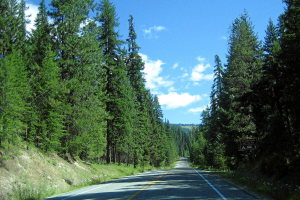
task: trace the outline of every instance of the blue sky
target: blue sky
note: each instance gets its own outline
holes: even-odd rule
[[[254,26],[254,30],[258,35],[259,39],[263,41],[269,18],[277,23],[278,16],[284,12],[284,3],[280,0],[163,0],[110,0],[114,3],[118,15],[120,24],[119,31],[125,41],[128,36],[128,24],[129,14],[133,15],[134,19],[135,29],[138,37],[136,42],[141,48],[139,52],[145,63],[145,71],[146,87],[151,90],[151,93],[158,96],[163,112],[164,118],[168,119],[170,123],[195,124],[200,124],[200,115],[203,109],[211,102],[209,97],[213,81],[214,55],[219,55],[223,64],[227,63],[226,56],[228,49],[228,45],[229,28],[234,19],[240,16],[246,9]],[[27,6],[29,6],[27,13],[32,14],[31,19],[33,19],[38,11],[37,8],[40,1],[32,0],[27,0]],[[51,1],[46,0],[47,8]]]

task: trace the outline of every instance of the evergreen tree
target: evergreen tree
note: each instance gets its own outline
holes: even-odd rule
[[[250,103],[251,101],[253,106],[253,111],[257,132],[260,136],[261,142],[258,155],[262,156],[266,155],[270,155],[274,152],[277,152],[284,147],[279,144],[273,139],[275,138],[279,139],[280,137],[285,135],[285,120],[283,106],[283,85],[282,69],[278,55],[280,54],[279,37],[278,29],[274,25],[272,21],[269,22],[266,33],[265,42],[263,48],[264,52],[263,59],[262,76],[260,81],[252,87],[252,92],[246,97]],[[269,168],[265,161],[261,167],[263,171],[272,174],[273,170],[276,166]],[[273,157],[269,156],[269,160],[279,159],[277,156]]]
[[[16,50],[24,50],[26,35],[26,31],[25,27],[28,22],[26,19],[25,13],[26,7],[25,3],[23,0],[19,3],[15,0],[1,0],[0,3],[1,14],[0,15],[0,40],[1,54],[5,56],[11,53],[13,48]]]
[[[49,97],[54,99],[53,93],[58,93],[53,91],[58,89],[58,74],[57,67],[54,63],[55,55],[48,48],[50,44],[49,33],[41,31],[41,27],[48,26],[46,10],[43,0],[39,8],[40,12],[38,13],[36,22],[35,24],[36,28],[33,32],[29,41],[31,44],[26,47],[25,56],[27,58],[25,64],[28,74],[28,87],[30,87],[30,93],[27,97],[27,101],[29,105],[26,116],[27,115],[25,123],[27,127],[24,139],[29,142],[33,142],[37,146],[45,150],[50,149],[52,150],[57,148],[49,146],[49,140],[47,136],[48,128],[46,122],[48,115],[48,108],[51,110],[49,106]],[[22,36],[26,33],[24,29],[21,30],[24,30]],[[41,19],[41,15],[43,16],[43,20]]]
[[[42,0],[39,6],[39,12],[36,17],[34,26],[35,24],[36,29],[32,30],[31,41],[32,51],[31,49],[32,55],[30,55],[34,63],[35,61],[39,67],[41,65],[45,56],[46,51],[47,51],[50,44],[51,44],[50,33],[50,28],[47,17],[48,17],[45,4],[45,0]]]
[[[127,69],[127,74],[130,80],[130,82],[137,93],[139,102],[142,103],[142,96],[141,91],[145,86],[145,81],[143,77],[143,75],[141,71],[144,70],[144,64],[142,61],[141,57],[138,53],[138,50],[141,48],[136,44],[136,40],[137,36],[135,32],[133,21],[133,17],[134,16],[130,15],[129,24],[129,38],[127,39],[128,47],[128,53],[129,51],[128,57],[126,61]]]
[[[29,124],[29,128],[28,132],[30,133],[30,141],[34,142],[35,145],[42,149],[46,151],[55,151],[60,152],[60,147],[61,145],[60,140],[63,136],[63,116],[61,113],[61,103],[60,98],[61,93],[60,88],[59,69],[57,65],[54,61],[57,53],[52,52],[50,46],[46,52],[45,51],[45,56],[39,70],[38,75],[35,79],[35,87],[34,94],[31,101],[31,106],[34,110],[32,122]]]
[[[30,21],[26,19],[25,11],[29,8],[25,6],[27,5],[26,4],[24,0],[21,0],[19,4],[18,15],[17,21],[18,23],[18,29],[15,40],[16,41],[16,45],[15,47],[16,49],[20,49],[23,54],[24,55],[26,51],[27,43],[27,38],[26,23],[27,25]]]
[[[133,123],[131,121],[135,117],[134,98],[130,98],[129,92],[133,91],[126,75],[125,57],[126,53],[121,51],[120,46],[124,43],[120,38],[119,34],[115,30],[119,25],[115,7],[109,0],[102,0],[97,10],[101,12],[96,14],[95,20],[100,22],[100,33],[98,39],[100,48],[102,48],[105,60],[102,80],[105,80],[105,89],[107,98],[106,101],[106,110],[109,115],[107,119],[107,142],[106,159],[107,163],[116,162],[117,154],[119,154],[119,160],[122,149],[121,145],[126,137],[126,134],[132,135],[132,127]],[[130,120],[129,114],[133,115]],[[128,142],[131,139],[127,138]]]
[[[286,71],[285,76],[285,86],[286,86],[284,94],[286,98],[286,111],[285,109],[286,118],[285,122],[287,131],[285,140],[286,145],[290,149],[286,149],[285,156],[287,158],[290,160],[294,160],[299,151],[300,147],[299,143],[297,142],[300,138],[298,134],[300,130],[299,119],[299,114],[300,108],[299,101],[300,93],[299,95],[300,79],[299,61],[300,45],[299,41],[300,35],[300,29],[299,25],[300,15],[300,0],[285,0],[283,2],[288,6],[284,13],[281,17],[281,25],[280,29],[281,35],[281,44],[280,42],[281,52],[280,57]]]
[[[152,160],[154,161],[154,165],[156,166],[160,166],[161,162],[163,162],[165,158],[165,154],[164,156],[163,151],[164,143],[163,145],[164,140],[162,138],[164,137],[163,122],[162,120],[163,116],[161,108],[158,99],[156,95],[151,98],[151,114],[152,134],[150,135],[151,141],[152,151],[151,156],[152,154]]]
[[[133,137],[131,138],[135,141],[135,148],[133,149],[134,153],[134,164],[135,168],[139,162],[139,158],[141,158],[143,153],[146,146],[144,145],[147,138],[146,134],[147,130],[147,122],[144,92],[145,88],[145,81],[142,72],[140,71],[144,69],[144,64],[142,61],[141,56],[137,53],[140,48],[136,43],[137,36],[135,32],[133,20],[133,16],[131,14],[129,20],[129,36],[127,40],[128,48],[128,54],[126,60],[127,72],[127,76],[130,81],[133,90],[131,95],[136,97],[135,109],[137,116],[135,117],[133,125],[134,127]]]
[[[205,115],[205,120],[207,131],[204,135],[205,139],[207,142],[205,146],[205,154],[206,163],[210,166],[217,168],[224,167],[224,163],[222,162],[223,158],[223,153],[224,151],[222,143],[222,134],[221,111],[220,107],[221,101],[221,96],[223,92],[224,87],[224,83],[223,76],[224,78],[224,73],[220,58],[216,54],[215,58],[214,81],[210,98],[211,98],[211,103],[209,111],[211,113]]]
[[[248,14],[244,13],[241,17],[236,19],[231,26],[231,33],[229,41],[229,49],[228,62],[224,82],[224,88],[226,93],[228,105],[224,110],[229,120],[229,123],[224,125],[230,129],[224,135],[224,141],[226,145],[225,152],[228,158],[228,165],[232,167],[237,167],[244,157],[238,149],[239,139],[243,137],[253,137],[257,136],[255,133],[255,126],[252,111],[252,105],[243,106],[243,103],[239,98],[251,90],[251,86],[256,83],[260,77],[261,69],[261,49],[257,37],[254,33],[252,24],[249,20]]]
[[[103,148],[103,129],[105,124],[101,123],[105,116],[102,103],[102,84],[98,84],[100,76],[102,59],[101,52],[98,47],[94,31],[95,22],[87,22],[90,7],[92,6],[92,1],[88,0],[84,1],[77,1],[67,2],[59,0],[53,0],[51,3],[51,10],[49,14],[53,19],[52,32],[54,43],[54,47],[58,52],[56,61],[60,69],[61,86],[63,93],[62,106],[63,104],[64,126],[65,134],[61,141],[64,151],[73,154],[78,155],[82,158],[88,158],[88,152],[95,151],[99,152],[96,157],[102,156],[98,149],[89,149],[96,146],[92,143],[95,142]],[[93,139],[94,135],[98,136],[99,141]],[[83,24],[84,28],[80,28]]]
[[[191,143],[190,154],[191,163],[192,161],[194,164],[201,165],[205,166],[206,165],[205,154],[205,147],[207,143],[204,137],[202,132],[198,132],[198,136],[197,137],[198,139]]]
[[[27,84],[28,83],[26,71],[22,56],[20,52],[16,50],[12,49],[12,53],[4,58],[0,60],[0,79],[1,83],[0,92],[0,139],[0,146],[4,142],[15,143],[19,137],[25,134],[26,136],[26,127],[23,121],[25,117],[26,107],[27,105],[25,100],[28,93],[28,89]]]

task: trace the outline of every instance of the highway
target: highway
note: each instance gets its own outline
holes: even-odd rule
[[[227,199],[242,200],[247,200],[256,199],[255,197],[221,179],[217,176],[209,172],[196,169],[190,167],[187,158],[180,158],[174,169],[155,170],[121,178],[102,183],[52,197],[47,198],[47,200],[93,200],[108,199],[117,200],[150,199],[160,200],[173,199],[182,199],[186,200],[193,199],[201,199],[205,200],[214,199],[219,199],[223,200]]]

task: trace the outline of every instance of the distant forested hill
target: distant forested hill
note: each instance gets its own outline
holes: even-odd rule
[[[171,124],[172,126],[181,127],[182,130],[186,132],[189,132],[192,128],[194,125],[196,127],[200,125],[198,124]]]

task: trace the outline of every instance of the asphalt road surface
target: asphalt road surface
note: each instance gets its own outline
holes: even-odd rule
[[[205,200],[214,199],[226,199],[245,200],[256,199],[255,197],[222,180],[217,176],[212,174],[212,173],[196,169],[190,167],[187,158],[180,158],[175,168],[162,170],[155,170],[131,176],[129,176],[99,184],[87,187],[67,193],[52,197],[47,198],[47,200],[96,200],[105,199],[120,200],[153,199],[157,200],[176,199],[182,199],[186,200],[193,199],[201,199]]]

